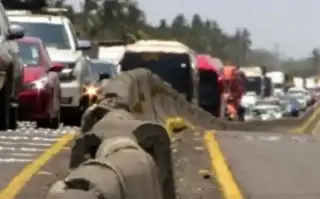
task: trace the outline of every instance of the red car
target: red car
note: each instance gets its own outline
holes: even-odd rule
[[[50,59],[47,51],[40,39],[33,37],[25,37],[17,41],[19,47],[20,55],[24,64],[23,69],[23,88],[19,95],[19,115],[21,120],[35,120],[38,127],[47,128],[58,128],[60,124],[60,95],[61,91],[60,87],[59,72],[63,69],[63,65],[56,63],[52,63]]]

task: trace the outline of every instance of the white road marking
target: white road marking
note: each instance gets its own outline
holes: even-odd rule
[[[41,129],[43,128],[36,129],[34,123],[26,122],[20,122],[18,129],[14,130],[0,131],[0,164],[15,164],[19,163],[23,164],[34,161],[35,158],[45,150],[48,148],[62,136],[78,129],[74,127],[66,127],[62,126],[58,129],[54,130],[48,129]]]
[[[46,149],[31,148],[25,147],[4,147],[0,146],[0,151],[16,151],[31,152],[42,152]]]
[[[34,160],[32,159],[23,159],[9,158],[0,158],[0,163],[22,163],[31,162]]]
[[[29,142],[21,142],[23,143],[16,142],[12,142],[0,141],[0,145],[4,145],[8,146],[9,144],[9,146],[14,145],[20,145],[35,146],[39,146],[48,147],[52,145],[52,143],[45,143]]]
[[[35,155],[36,154],[24,153],[11,153],[5,152],[7,153],[2,152],[1,154],[0,152],[0,158],[1,156],[5,156],[14,157],[12,156],[19,157],[31,157]]]
[[[40,137],[36,137],[20,136],[12,136],[0,135],[0,140],[25,140],[40,141],[44,141],[55,142],[59,139],[57,138],[52,138]]]

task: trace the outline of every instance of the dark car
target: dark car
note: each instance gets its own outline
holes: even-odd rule
[[[117,66],[114,64],[104,60],[98,59],[90,59],[88,60],[91,71],[91,75],[93,76],[93,80],[94,80],[101,83],[104,80],[109,79],[117,75]]]
[[[282,96],[278,98],[281,105],[284,109],[286,115],[289,116],[298,117],[300,114],[301,105],[298,100],[294,97],[288,96]]]
[[[61,90],[60,86],[59,73],[64,66],[58,63],[52,63],[46,50],[41,40],[34,37],[25,37],[17,41],[20,49],[20,55],[23,61],[23,89],[19,96],[19,116],[24,120],[35,120],[38,127],[58,128],[60,124],[60,102]]]
[[[103,87],[108,83],[110,79],[118,74],[117,71],[117,67],[116,65],[105,60],[97,59],[88,59],[86,60],[90,63],[89,64],[90,75],[86,78],[85,82],[87,86],[86,85],[84,95],[82,98],[82,103],[86,106],[88,106],[93,103],[98,99],[100,92],[101,87]]]
[[[18,105],[17,100],[20,90],[22,83],[22,62],[19,56],[19,49],[17,44],[15,40],[23,37],[24,33],[23,29],[19,26],[13,25],[10,24],[3,7],[0,2],[0,10],[1,14],[0,16],[1,24],[0,22],[1,36],[0,61],[1,66],[0,69],[0,130],[15,129],[17,126],[18,115],[17,114],[18,110],[17,109]]]

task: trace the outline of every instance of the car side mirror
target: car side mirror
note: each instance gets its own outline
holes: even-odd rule
[[[52,62],[52,66],[50,67],[48,71],[55,72],[61,72],[65,67],[66,66],[60,63],[54,62]]]
[[[92,41],[86,40],[78,40],[77,43],[77,49],[80,50],[90,50],[92,45],[91,42]]]
[[[8,32],[6,36],[7,39],[9,40],[22,39],[20,38],[24,37],[24,30],[21,26],[17,25],[11,25],[9,28]]]

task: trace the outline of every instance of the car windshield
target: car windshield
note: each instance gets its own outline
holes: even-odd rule
[[[40,53],[39,46],[33,43],[29,43],[20,41],[18,43],[20,56],[22,60],[25,67],[34,66],[39,66],[41,61],[40,57]]]
[[[115,75],[114,74],[113,70],[114,71],[116,66],[115,65],[111,63],[105,62],[90,61],[90,65],[92,73],[96,74],[107,73],[111,76]]]
[[[249,91],[254,92],[258,95],[260,95],[261,91],[261,89],[262,79],[259,77],[247,77],[246,86],[247,93]]]
[[[301,95],[294,95],[295,98],[299,100],[304,100],[305,98],[305,96]]]
[[[148,69],[170,84],[171,84],[174,89],[181,93],[186,95],[187,99],[190,100],[192,95],[192,83],[193,85],[192,78],[191,65],[189,56],[187,53],[183,54],[170,53],[158,52],[153,53],[141,52],[126,52],[120,64],[121,64],[122,71],[126,71],[131,70],[138,68],[146,68]]]
[[[288,94],[293,95],[302,95],[305,93],[303,91],[299,90],[290,90],[289,89]]]
[[[24,29],[26,37],[27,36],[31,36],[40,38],[43,42],[46,47],[52,47],[60,49],[70,49],[71,47],[66,30],[62,24],[37,23],[19,22],[12,22],[12,24],[15,24],[20,26]]]
[[[275,88],[283,88],[283,84],[279,83],[274,83],[273,86]]]

